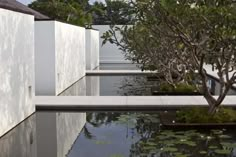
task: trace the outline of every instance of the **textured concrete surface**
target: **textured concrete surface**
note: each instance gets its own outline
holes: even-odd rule
[[[33,16],[15,12],[6,10],[4,9],[0,9],[0,136],[1,136],[19,123],[35,111],[35,107],[32,102],[32,97],[34,97],[34,18]]]
[[[56,95],[57,95],[74,83],[85,75],[86,62],[85,61],[85,28],[75,26],[63,23],[57,22],[55,22],[55,43],[56,65]]]
[[[55,21],[37,21],[35,25],[35,39],[36,61],[36,95],[57,95],[74,83],[85,75],[85,30],[84,28],[71,25]]]

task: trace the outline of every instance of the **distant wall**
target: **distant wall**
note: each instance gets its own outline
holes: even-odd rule
[[[129,61],[125,60],[125,57],[123,53],[115,44],[111,44],[108,42],[104,45],[102,46],[103,39],[101,39],[101,37],[103,34],[104,33],[110,29],[110,26],[108,25],[93,25],[93,28],[98,30],[99,31],[100,41],[100,63],[132,63]],[[121,37],[121,35],[117,34],[118,39],[122,38]],[[121,25],[116,25],[119,27],[121,27]]]
[[[15,12],[3,9],[0,9],[0,122],[0,137],[30,115],[35,111],[35,107],[32,101],[32,97],[34,97],[34,18],[33,16]]]
[[[94,30],[90,29],[87,29],[86,32],[86,69],[88,70],[92,70],[99,66],[99,31]]]
[[[85,30],[84,28],[71,25],[55,21],[37,21],[35,25],[35,36],[36,70],[36,95],[57,95],[74,83],[85,75]]]

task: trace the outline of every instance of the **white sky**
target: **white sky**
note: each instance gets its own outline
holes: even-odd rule
[[[33,1],[35,0],[16,0],[26,5],[32,2]],[[92,3],[96,1],[104,2],[106,0],[90,0],[91,4]]]

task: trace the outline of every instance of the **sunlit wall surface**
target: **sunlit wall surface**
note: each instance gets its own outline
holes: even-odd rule
[[[81,78],[85,75],[85,65],[86,67],[85,59],[85,30],[84,28],[71,25],[55,21],[37,21],[35,24],[35,41],[36,63],[36,95],[57,95]]]
[[[32,98],[34,95],[34,18],[33,16],[15,12],[3,9],[0,8],[0,83],[0,136],[1,136],[27,117],[35,111],[35,108],[32,102]]]

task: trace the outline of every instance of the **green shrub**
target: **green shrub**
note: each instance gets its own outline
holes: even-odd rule
[[[171,85],[167,83],[162,83],[160,86],[160,91],[167,92],[173,92],[174,91],[174,87]]]
[[[187,92],[185,93],[195,92],[197,91],[196,87],[194,85],[190,85],[185,83],[181,83],[177,84],[175,88],[171,85],[167,83],[162,83],[160,86],[160,91],[167,92]]]
[[[184,109],[183,109],[177,112],[176,114],[176,118],[177,122],[192,123],[219,123],[232,122],[236,122],[236,112],[234,109],[230,108],[225,108],[221,107],[216,114],[212,115],[209,115],[208,112],[208,108],[196,107],[192,107],[194,108]]]
[[[176,85],[175,91],[178,92],[196,92],[197,90],[195,86],[194,85],[190,85],[185,83],[180,83]]]

